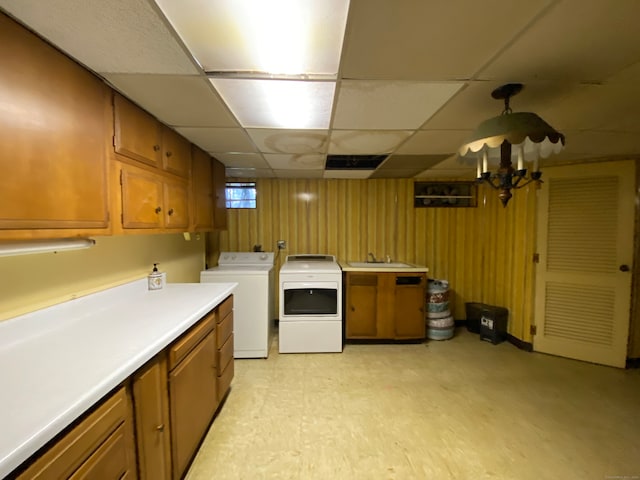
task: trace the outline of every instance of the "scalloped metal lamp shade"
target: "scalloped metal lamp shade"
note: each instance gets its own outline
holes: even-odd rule
[[[461,146],[458,152],[461,159],[474,159],[477,163],[477,183],[486,183],[498,191],[499,198],[505,207],[512,197],[511,190],[521,188],[532,182],[542,183],[541,174],[538,168],[538,160],[560,152],[565,146],[565,137],[534,113],[528,112],[513,113],[509,105],[510,97],[520,92],[523,88],[523,84],[506,84],[494,90],[491,95],[495,99],[503,99],[505,104],[502,114],[482,122],[474,132],[468,142]],[[524,161],[533,161],[533,167],[528,176]],[[497,171],[493,174],[489,170],[489,163],[499,163]],[[517,170],[513,166],[512,161],[517,161]]]
[[[565,147],[565,136],[558,132],[535,113],[527,112],[503,113],[502,114],[484,121],[478,126],[468,141],[459,150],[459,154],[464,157],[477,153],[486,148],[489,150],[489,159],[500,159],[500,146],[505,140],[512,145],[512,154],[516,155],[521,144],[524,148],[525,158],[534,155],[545,158],[558,153]]]

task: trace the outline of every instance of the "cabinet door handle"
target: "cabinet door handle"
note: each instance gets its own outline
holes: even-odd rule
[[[162,209],[159,205],[157,208],[156,206],[155,213],[159,214],[157,213],[159,213],[163,210]]]
[[[171,215],[169,216],[173,215],[174,211],[173,207],[172,209],[171,207],[168,211],[168,215]]]
[[[167,151],[166,154],[167,157],[171,157],[172,156],[172,152],[171,151]]]
[[[156,431],[161,432],[163,432],[165,428],[164,424],[160,424],[155,427]]]
[[[355,311],[355,308],[352,304],[350,307],[351,311]]]
[[[160,145],[156,144],[153,146],[153,150],[155,151],[159,151],[160,149]]]
[[[619,270],[622,272],[628,272],[630,269],[628,265],[624,264],[622,265],[620,265]]]

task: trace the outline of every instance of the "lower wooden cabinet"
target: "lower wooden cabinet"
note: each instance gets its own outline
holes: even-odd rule
[[[171,439],[173,466],[173,478],[179,479],[188,466],[196,451],[218,406],[218,399],[216,387],[216,348],[215,331],[211,331],[169,374],[169,392],[171,424]]]
[[[136,425],[136,441],[138,456],[138,472],[141,480],[167,480],[171,479],[170,423],[168,405],[167,367],[166,356],[163,352],[134,375],[132,382],[135,421]]]
[[[48,448],[17,476],[17,480],[54,480],[71,478],[76,479],[130,479],[137,478],[133,429],[133,423],[130,413],[131,409],[130,400],[126,388],[122,387],[103,401],[89,413],[84,416],[66,433]]]
[[[234,363],[233,359],[234,351],[233,324],[233,297],[228,297],[219,307],[217,313],[217,380],[218,400],[221,401],[229,390],[230,384],[234,374]]]
[[[89,479],[94,480],[166,480],[182,478],[194,456],[223,398],[229,390],[234,373],[233,350],[233,297],[229,296],[226,300],[126,380],[120,388],[100,402],[72,426],[61,437],[45,447],[10,477],[19,480]]]
[[[347,272],[345,280],[345,326],[347,339],[378,339],[401,340],[417,340],[425,338],[425,293],[426,273],[382,272]]]

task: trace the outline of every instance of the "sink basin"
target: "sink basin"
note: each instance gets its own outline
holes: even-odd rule
[[[348,265],[355,268],[367,268],[378,269],[385,268],[383,269],[405,268],[409,268],[413,267],[413,265],[405,263],[400,262],[382,263],[358,262],[348,262]]]

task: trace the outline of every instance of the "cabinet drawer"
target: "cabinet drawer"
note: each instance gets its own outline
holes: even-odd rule
[[[125,425],[121,425],[83,464],[70,478],[70,480],[99,479],[120,479],[131,470],[127,460],[128,454],[127,450],[128,446],[126,436]]]
[[[171,345],[169,349],[168,368],[171,370],[176,367],[181,360],[210,332],[215,328],[215,316],[214,312],[210,312],[178,340]]]
[[[217,354],[217,372],[218,376],[222,375],[229,362],[233,360],[234,345],[233,336],[232,334],[227,340],[222,347],[218,349]]]
[[[224,398],[230,387],[230,385],[234,375],[234,362],[235,361],[231,360],[223,371],[222,375],[217,377],[217,385],[218,401],[220,401]]]
[[[218,324],[233,310],[233,296],[231,295],[221,303],[218,307]]]
[[[125,389],[121,388],[52,446],[18,477],[19,480],[30,480],[35,479],[42,480],[67,478],[95,452],[98,447],[126,420],[128,411],[128,402]]]
[[[230,312],[222,321],[218,323],[217,328],[217,348],[220,349],[225,343],[229,337],[233,332],[233,312]]]

